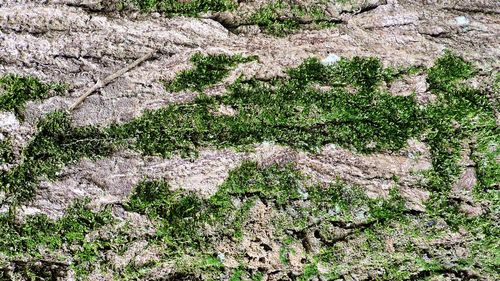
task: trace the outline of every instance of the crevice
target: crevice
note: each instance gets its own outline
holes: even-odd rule
[[[456,11],[466,13],[477,13],[489,15],[499,15],[500,13],[494,10],[484,10],[480,8],[472,7],[444,7],[440,8],[440,9],[448,11]]]
[[[229,32],[233,34],[238,35],[236,31],[239,27],[250,26],[258,26],[262,33],[266,26],[259,25],[255,23],[251,22],[240,22],[236,23],[229,21],[227,21],[216,14],[217,15],[210,16],[205,18],[213,20],[220,24]],[[305,26],[313,24],[320,24],[324,23],[329,24],[346,24],[346,21],[339,19],[334,19],[334,18],[322,20],[316,20],[307,18],[299,17],[286,17],[279,20],[292,20],[296,22],[300,27],[299,29],[301,29]]]
[[[373,10],[374,10],[380,6],[382,5],[374,4],[368,4],[370,5],[363,6],[358,9],[359,10],[353,11],[344,10],[340,12],[340,15],[349,14],[353,15],[357,15],[372,11]]]
[[[45,34],[49,32],[64,32],[67,30],[43,30],[35,31],[28,29],[23,29],[10,27],[4,28],[6,27],[0,27],[0,31],[3,32],[7,33],[24,34],[28,34],[38,37]]]
[[[449,32],[443,31],[441,32],[435,33],[423,32],[419,32],[420,34],[428,36],[434,38],[451,38],[451,35],[450,37]]]
[[[71,264],[54,260],[46,259],[28,260],[12,259],[8,265],[0,268],[0,277],[9,277],[13,278],[13,275],[20,275],[24,277],[28,280],[32,278],[30,278],[34,273],[38,277],[43,277],[43,280],[58,280],[58,278],[65,277]]]
[[[103,58],[101,57],[93,56],[89,55],[85,55],[79,56],[81,55],[75,55],[65,54],[59,53],[61,54],[56,54],[52,56],[53,58],[72,59],[77,59],[75,60],[84,59],[98,61],[102,61]]]
[[[437,275],[452,275],[463,280],[487,280],[483,278],[476,273],[466,269],[444,268],[435,270],[424,270],[412,275],[404,280],[413,281],[421,280]]]
[[[415,26],[415,24],[411,22],[407,23],[394,24],[381,26],[368,27],[365,29],[370,30],[377,30],[389,28],[396,28],[404,26]]]
[[[319,238],[320,240],[325,246],[330,247],[339,242],[344,242],[348,241],[350,237],[358,231],[362,231],[372,226],[379,221],[377,220],[372,220],[374,221],[369,221],[361,223],[353,224],[352,225],[346,224],[345,225],[346,228],[342,227],[341,228],[349,230],[345,234],[329,239],[325,237],[319,232],[320,237]],[[343,226],[343,223],[339,224]]]

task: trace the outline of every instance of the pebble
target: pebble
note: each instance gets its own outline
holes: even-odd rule
[[[219,253],[218,252],[217,257],[220,262],[224,262],[225,258],[225,257],[224,253]]]
[[[463,16],[459,16],[455,18],[456,23],[460,26],[468,26],[470,24],[470,20],[467,17]]]
[[[20,124],[15,115],[13,112],[0,112],[0,131],[11,131],[16,128],[19,127]]]
[[[321,60],[321,63],[324,65],[330,65],[334,64],[340,60],[340,57],[334,54],[329,54],[325,59]]]

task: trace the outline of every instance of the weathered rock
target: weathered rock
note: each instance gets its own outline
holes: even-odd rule
[[[500,8],[498,1],[480,0],[437,1],[381,0],[329,1],[324,9],[328,22],[336,24],[332,29],[308,30],[311,20],[308,15],[296,17],[302,30],[285,37],[274,37],[263,32],[261,27],[247,22],[249,16],[270,2],[265,0],[241,1],[237,11],[203,14],[198,18],[178,17],[168,18],[158,13],[143,13],[119,0],[68,0],[30,1],[0,0],[0,75],[11,73],[34,76],[44,81],[54,81],[69,84],[69,94],[27,103],[23,121],[10,112],[0,112],[0,140],[8,138],[13,146],[16,161],[0,167],[0,173],[8,170],[22,158],[21,152],[36,132],[34,125],[40,116],[59,109],[67,109],[79,95],[98,81],[122,68],[152,50],[156,50],[154,56],[110,83],[86,99],[71,115],[73,126],[93,125],[100,126],[129,121],[146,110],[160,108],[172,103],[183,103],[193,100],[199,93],[187,91],[175,93],[165,91],[163,81],[173,79],[177,73],[191,67],[190,58],[194,53],[258,55],[259,60],[237,66],[223,82],[207,89],[206,95],[222,95],[226,87],[240,76],[268,81],[275,77],[285,77],[287,68],[296,66],[309,57],[315,56],[327,63],[335,63],[339,57],[372,56],[380,58],[384,66],[402,67],[413,66],[429,67],[447,48],[463,56],[478,67],[479,75],[465,83],[476,88],[492,85],[499,68]],[[396,187],[406,200],[408,209],[417,215],[410,225],[390,225],[398,231],[379,233],[382,252],[376,258],[364,249],[374,241],[350,229],[334,226],[325,231],[335,237],[345,238],[335,243],[340,255],[339,276],[346,280],[376,279],[388,273],[373,261],[396,261],[400,258],[408,263],[443,261],[442,280],[479,279],[468,268],[458,272],[448,270],[458,260],[472,260],[470,246],[473,239],[466,230],[450,231],[445,220],[425,217],[425,204],[431,194],[420,187],[421,173],[432,167],[429,148],[419,140],[409,140],[407,147],[399,152],[382,152],[364,155],[330,144],[315,153],[299,151],[269,143],[257,144],[249,151],[202,149],[196,159],[148,157],[129,151],[118,151],[114,155],[96,160],[85,159],[63,168],[54,181],[43,180],[39,185],[35,198],[18,209],[21,216],[44,213],[53,218],[60,218],[68,207],[77,200],[89,197],[95,210],[112,204],[113,217],[120,222],[111,229],[103,228],[88,234],[84,239],[111,238],[126,222],[134,226],[127,234],[134,240],[122,256],[111,249],[102,253],[116,271],[124,270],[129,263],[141,266],[151,262],[160,263],[143,278],[165,277],[174,280],[197,280],[197,276],[174,274],[174,261],[163,261],[160,248],[153,247],[145,241],[157,231],[147,216],[125,210],[120,205],[126,201],[133,187],[142,179],[166,179],[174,189],[186,189],[206,198],[214,194],[231,170],[248,160],[255,161],[261,166],[291,162],[313,182],[327,185],[340,179],[363,188],[370,198],[387,197],[391,188]],[[243,261],[247,269],[266,272],[265,280],[297,279],[313,256],[321,252],[320,232],[310,231],[289,246],[293,251],[287,252],[288,266],[280,263],[281,247],[271,227],[274,209],[259,199],[250,211],[251,220],[244,223],[242,241],[226,240],[219,241],[217,258],[230,270],[237,269]],[[479,177],[465,146],[461,164],[462,172],[453,186],[448,199],[453,200],[466,215],[478,217],[484,215],[487,208],[472,196]],[[423,107],[436,99],[429,91],[425,74],[406,76],[381,88],[395,95],[407,96],[415,93],[417,101]],[[113,280],[114,271],[97,264],[89,276],[90,280]],[[231,107],[222,106],[212,114],[229,117],[237,112]],[[40,268],[40,262],[21,261],[18,268]],[[327,274],[331,268],[318,261],[317,272]],[[415,271],[407,278],[416,279],[431,273]],[[71,269],[63,280],[77,280]],[[305,0],[293,2],[308,5],[316,1]],[[400,250],[416,246],[416,251],[410,253]],[[424,233],[435,228],[441,235]],[[5,214],[9,208],[0,205],[0,211]],[[13,272],[11,264],[1,270]],[[227,271],[221,280],[230,280]],[[241,259],[237,256],[240,252],[248,253]],[[0,201],[6,199],[2,191]]]
[[[229,172],[246,160],[256,161],[262,165],[294,163],[299,170],[312,177],[312,181],[327,184],[334,183],[338,178],[364,188],[370,197],[386,197],[393,186],[399,188],[403,196],[409,199],[409,207],[421,211],[428,196],[427,192],[416,187],[420,179],[413,173],[430,169],[427,149],[420,143],[411,140],[407,155],[388,155],[384,154],[360,155],[332,145],[326,147],[318,154],[300,152],[280,146],[264,143],[255,147],[255,152],[236,152],[232,150],[202,150],[195,160],[183,159],[177,156],[170,159],[165,159],[158,157],[145,157],[133,152],[120,152],[110,157],[99,160],[83,160],[62,170],[55,182],[43,181],[37,191],[37,195],[34,201],[24,209],[24,213],[45,213],[52,217],[59,217],[73,201],[87,197],[93,198],[92,205],[96,207],[108,204],[119,203],[127,199],[133,187],[142,179],[166,179],[174,189],[180,188],[193,191],[205,197],[212,195],[217,191],[217,187],[227,178]]]
[[[378,56],[387,65],[407,66],[411,64],[428,66],[446,48],[450,48],[476,62],[486,71],[497,68],[500,55],[495,43],[500,27],[493,11],[499,8],[485,0],[484,9],[465,3],[460,6],[443,3],[433,5],[402,1],[398,4],[381,1],[358,1],[375,9],[357,8],[343,9],[339,11],[362,11],[353,14],[345,23],[331,29],[312,31],[303,31],[285,38],[273,38],[263,34],[235,36],[218,23],[209,19],[140,17],[136,19],[129,17],[94,15],[89,5],[102,5],[103,1],[56,1],[46,4],[9,2],[0,8],[0,73],[13,73],[34,75],[44,80],[66,82],[72,87],[68,97],[57,97],[28,106],[27,115],[38,116],[47,110],[67,107],[76,96],[102,78],[116,71],[153,48],[159,51],[155,58],[130,71],[89,98],[73,114],[74,123],[78,125],[91,124],[106,124],[125,121],[139,115],[145,108],[156,108],[172,102],[182,102],[192,99],[192,95],[165,93],[160,80],[171,78],[180,70],[189,67],[188,59],[195,51],[254,54],[259,56],[262,67],[273,70],[271,75],[278,75],[284,68],[294,66],[309,56],[326,57],[329,52],[341,56]],[[461,10],[473,9],[479,11],[466,15],[470,23],[465,27],[455,21]],[[256,73],[270,77],[260,70]]]

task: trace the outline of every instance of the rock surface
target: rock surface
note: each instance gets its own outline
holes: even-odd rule
[[[477,87],[492,80],[500,67],[500,2],[493,0],[435,1],[376,0],[364,1],[327,1],[326,15],[335,27],[316,30],[305,28],[284,37],[272,36],[245,22],[246,18],[269,1],[243,1],[236,11],[203,14],[199,17],[165,17],[157,13],[143,13],[134,8],[119,10],[121,1],[83,0],[21,1],[0,1],[0,75],[15,74],[68,84],[68,95],[27,102],[23,121],[10,112],[0,112],[0,140],[7,137],[12,141],[15,162],[0,165],[0,172],[9,170],[21,160],[23,149],[36,134],[35,124],[40,117],[55,110],[66,109],[88,88],[152,50],[156,51],[152,57],[94,93],[70,114],[72,125],[79,127],[89,125],[104,127],[110,124],[127,122],[148,110],[191,101],[201,93],[188,91],[171,93],[164,89],[164,81],[173,79],[179,72],[191,67],[190,58],[194,53],[258,55],[258,61],[240,65],[220,84],[205,90],[206,95],[223,95],[226,87],[240,76],[266,81],[276,77],[286,77],[286,68],[295,67],[308,57],[328,58],[334,64],[339,57],[378,56],[384,65],[396,67],[429,66],[448,48],[478,66]],[[129,150],[121,150],[108,157],[82,160],[64,167],[53,180],[42,179],[32,201],[21,206],[18,211],[21,218],[36,214],[44,214],[53,219],[60,219],[73,203],[90,197],[90,206],[97,211],[113,205],[115,217],[135,222],[139,233],[123,252],[110,248],[103,254],[113,266],[90,273],[91,280],[112,280],[114,272],[125,272],[131,264],[142,267],[158,264],[144,279],[165,275],[170,280],[202,280],[194,276],[171,273],[172,262],[162,260],[162,248],[147,241],[154,232],[150,219],[120,208],[135,186],[143,179],[166,179],[174,190],[186,190],[207,198],[215,194],[230,172],[246,161],[256,161],[261,167],[292,162],[314,184],[327,185],[339,179],[362,188],[369,198],[389,198],[390,190],[395,186],[406,201],[408,212],[426,217],[426,206],[432,192],[422,188],[423,174],[433,169],[429,148],[422,140],[411,139],[402,151],[364,154],[329,144],[316,153],[303,151],[268,143],[256,144],[248,150],[202,148],[197,158],[145,156]],[[224,240],[215,247],[224,258],[221,264],[235,270],[244,263],[249,272],[263,272],[263,280],[295,280],[307,267],[303,260],[314,251],[314,244],[324,238],[319,230],[301,234],[303,243],[292,242],[285,253],[273,230],[266,228],[273,219],[273,206],[259,200],[248,212],[253,220],[244,224],[242,241]],[[384,240],[387,254],[392,254],[413,243],[420,253],[417,258],[427,262],[430,257],[456,263],[460,256],[467,256],[469,236],[446,229],[432,242],[406,235],[412,229],[439,228],[440,222],[430,220],[429,225],[413,223]],[[368,266],[373,257],[360,258],[358,249],[370,244],[369,237],[348,238],[358,226],[340,225],[328,231],[338,234],[338,249],[345,257],[346,267],[339,269],[341,280],[372,280],[378,269]],[[451,198],[460,202],[460,209],[470,217],[482,216],[487,208],[473,198],[473,190],[479,180],[468,147],[461,157],[463,171],[451,191]],[[408,75],[382,88],[397,96],[415,95],[418,105],[432,104],[436,97],[430,94],[425,74]],[[466,271],[455,272],[444,266],[442,280],[494,280]],[[221,106],[213,115],[230,116],[236,114],[234,108]],[[424,271],[406,277],[412,280],[432,276]],[[18,268],[32,268],[31,261],[17,262]],[[57,278],[65,280],[77,278],[69,271]],[[309,19],[300,19],[301,25],[307,26]],[[54,271],[66,265],[53,264]],[[317,262],[317,271],[323,271],[322,264]],[[246,252],[242,258],[234,253]],[[221,276],[220,280],[229,280],[229,276]]]

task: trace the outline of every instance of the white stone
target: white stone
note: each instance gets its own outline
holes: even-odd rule
[[[330,65],[334,64],[340,60],[340,57],[335,54],[329,54],[325,59],[321,60],[321,63],[324,65]]]
[[[455,18],[456,23],[460,26],[468,26],[470,24],[470,20],[467,17],[463,16],[459,16]]]
[[[16,117],[14,113],[10,112],[0,112],[0,131],[11,131],[15,128],[19,127],[19,122]]]

